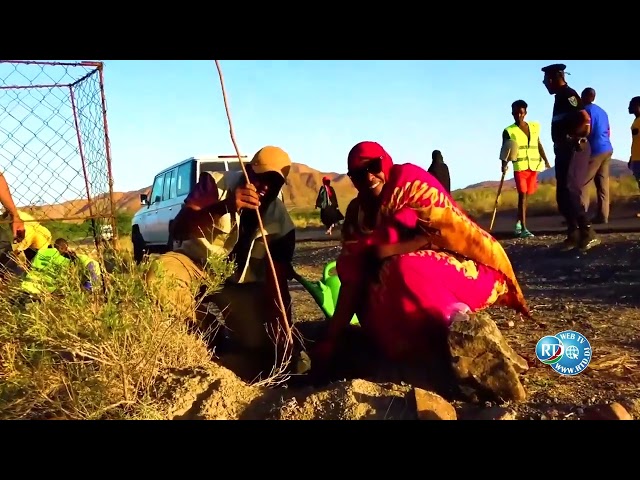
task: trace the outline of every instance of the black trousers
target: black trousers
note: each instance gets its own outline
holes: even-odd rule
[[[582,145],[582,151],[571,145],[554,146],[555,152],[556,196],[558,211],[564,216],[569,232],[579,229],[588,229],[590,225],[582,201],[583,191],[586,187],[591,154],[591,145],[587,142]]]

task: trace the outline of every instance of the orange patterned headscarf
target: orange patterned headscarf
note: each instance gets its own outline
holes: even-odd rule
[[[427,232],[433,244],[442,249],[456,253],[500,272],[506,277],[509,289],[499,303],[512,308],[527,316],[531,315],[510,261],[502,245],[487,232],[469,218],[457,205],[451,196],[446,192],[435,178],[423,169],[413,164],[393,165],[382,193],[381,214],[386,224],[391,227],[387,232],[393,232],[393,227],[403,227],[409,229],[420,227]],[[392,237],[386,240],[393,242]]]

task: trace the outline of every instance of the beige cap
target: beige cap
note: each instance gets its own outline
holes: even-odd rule
[[[253,170],[256,174],[260,174],[268,172],[276,172],[282,175],[286,179],[290,171],[292,163],[289,156],[285,151],[278,147],[272,146],[265,146],[256,153],[250,163]]]

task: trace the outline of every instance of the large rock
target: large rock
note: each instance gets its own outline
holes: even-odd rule
[[[485,312],[472,315],[461,315],[451,326],[448,339],[450,352],[452,356],[453,368],[458,380],[465,384],[469,384],[480,391],[493,394],[497,398],[504,400],[522,401],[526,399],[526,392],[518,375],[528,370],[527,361],[516,353],[507,343],[494,321]]]
[[[416,404],[417,415],[419,420],[457,420],[457,416],[455,408],[452,405],[439,395],[419,388],[415,388],[414,393]]]
[[[633,418],[627,410],[618,402],[606,405],[597,405],[587,409],[584,416],[584,420],[633,420]]]

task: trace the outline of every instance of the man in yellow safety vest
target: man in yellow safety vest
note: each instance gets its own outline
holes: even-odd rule
[[[539,137],[540,133],[540,122],[525,122],[528,105],[524,100],[518,100],[512,103],[512,115],[514,119],[514,123],[505,128],[502,135],[502,142],[510,139],[518,143],[518,152],[517,159],[513,161],[514,177],[518,194],[518,219],[515,229],[515,236],[521,238],[533,237],[532,233],[527,229],[526,220],[527,198],[537,190],[537,177],[539,173],[551,167]],[[505,172],[508,168],[508,162],[502,161],[502,171]]]
[[[58,238],[54,243],[54,248],[58,250],[62,255],[68,258],[73,262],[77,262],[81,266],[82,278],[81,284],[84,289],[89,291],[93,291],[95,286],[97,285],[101,278],[101,271],[99,263],[89,255],[75,252],[70,249],[67,240],[63,238]]]
[[[38,251],[49,246],[52,238],[51,232],[45,227],[35,220],[33,216],[21,210],[16,210],[14,215],[10,214],[9,210],[5,210],[0,216],[0,220],[5,220],[9,218],[18,220],[23,223],[20,229],[20,234],[17,238],[13,234],[13,229],[0,228],[0,277],[5,278],[11,273],[16,275],[20,275],[28,270]]]

